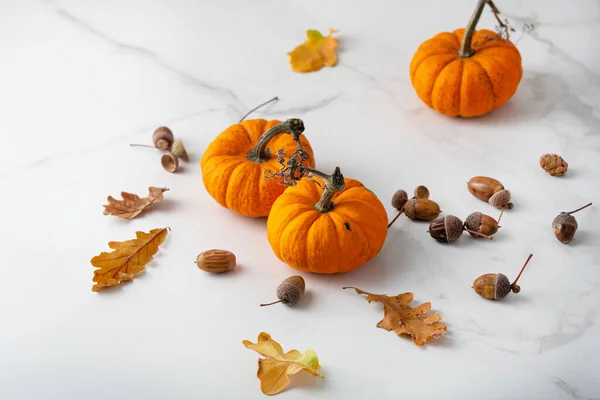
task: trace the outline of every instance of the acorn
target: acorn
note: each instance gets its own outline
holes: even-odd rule
[[[266,306],[272,305],[278,303],[282,303],[288,305],[294,305],[298,303],[300,299],[304,294],[305,290],[305,280],[300,276],[296,275],[287,278],[279,285],[276,291],[276,295],[279,300],[274,302],[260,305],[261,307]]]
[[[164,169],[172,173],[176,172],[177,169],[179,165],[178,158],[176,155],[169,151],[165,151],[161,157],[161,163]]]
[[[431,221],[438,217],[440,213],[440,209],[439,205],[435,202],[426,198],[414,198],[409,200],[408,200],[404,206],[404,212],[406,216],[412,220]]]
[[[174,136],[172,132],[169,128],[165,126],[161,126],[154,131],[152,138],[154,146],[162,150],[170,150],[172,145],[174,141]]]
[[[404,205],[407,201],[408,199],[406,191],[405,191],[401,189],[395,192],[392,198],[391,205],[399,211],[403,209]]]
[[[519,293],[520,291],[520,287],[517,282],[533,255],[534,254],[530,254],[515,280],[511,283],[505,275],[500,273],[496,274],[492,273],[485,274],[477,278],[473,283],[472,287],[477,294],[484,298],[492,300],[500,300],[507,296],[510,292]]]
[[[454,242],[460,238],[464,230],[470,232],[473,236],[477,236],[492,240],[492,237],[479,232],[474,231],[463,225],[463,222],[458,218],[452,215],[447,215],[447,216],[436,219],[430,223],[428,231],[431,237],[440,242],[450,243]]]
[[[499,221],[502,215],[502,213],[497,222],[493,217],[487,215],[480,212],[473,212],[466,218],[465,223],[465,227],[474,232],[478,232],[490,236],[494,235],[498,231],[499,227]],[[473,236],[478,236],[471,233],[469,233]]]
[[[576,232],[578,228],[578,224],[575,218],[571,214],[575,213],[592,205],[592,202],[582,207],[573,211],[567,212],[562,212],[557,216],[553,219],[552,226],[553,230],[556,237],[561,243],[567,244],[572,241]]]
[[[418,199],[428,199],[430,194],[428,189],[426,186],[420,185],[414,189],[414,197]]]
[[[485,201],[497,208],[501,209],[505,207],[511,209],[512,209],[514,205],[511,201],[511,195],[510,191],[506,190],[502,184],[497,180],[493,178],[482,176],[477,176],[470,179],[467,185],[469,192],[480,200]]]

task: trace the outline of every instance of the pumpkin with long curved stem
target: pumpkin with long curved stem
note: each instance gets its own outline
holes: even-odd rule
[[[220,134],[216,138],[206,149],[200,162],[204,186],[209,194],[222,206],[247,217],[267,217],[273,203],[285,190],[278,179],[270,180],[262,179],[266,170],[277,168],[279,155],[271,149],[281,149],[292,154],[299,147],[312,155],[313,151],[308,140],[303,136],[304,126],[302,119],[293,118],[285,121],[260,119],[248,120],[232,125]],[[303,163],[313,168],[314,162],[312,157]]]
[[[410,66],[410,75],[412,84],[419,98],[429,107],[448,116],[474,117],[483,115],[502,106],[514,95],[522,77],[522,64],[520,52],[511,41],[492,31],[485,29],[474,31],[486,4],[490,6],[496,17],[508,36],[508,28],[498,17],[499,11],[491,0],[479,0],[477,7],[466,29],[461,28],[453,31],[440,33],[421,44],[412,59]]]
[[[340,169],[336,168],[333,174],[328,175],[308,167],[298,167],[300,177],[293,178],[296,184],[288,188],[274,203],[267,221],[267,232],[268,240],[274,252],[279,259],[297,270],[322,274],[342,273],[355,270],[377,255],[383,246],[387,235],[387,213],[380,200],[359,181],[343,177]],[[294,174],[294,167],[288,173]]]

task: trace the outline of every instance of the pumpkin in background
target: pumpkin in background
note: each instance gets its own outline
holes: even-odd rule
[[[344,178],[338,167],[332,175],[326,175],[310,168],[303,168],[314,176],[310,178],[320,184],[318,185],[306,177],[300,179],[295,185],[288,188],[274,203],[267,221],[267,232],[268,240],[274,252],[279,259],[297,270],[322,274],[330,274],[347,272],[358,268],[378,254],[384,244],[387,234],[387,212],[377,196],[357,180]],[[324,191],[319,187],[324,184]]]
[[[264,180],[265,170],[279,169],[277,148],[288,154],[293,153],[300,147],[312,156],[313,151],[308,141],[302,134],[304,127],[303,121],[294,117],[285,121],[260,119],[248,120],[232,125],[220,134],[216,138],[207,148],[203,155],[200,163],[204,185],[209,194],[222,206],[247,217],[263,217],[268,216],[272,205],[285,189],[278,179]],[[311,167],[315,165],[311,156],[304,164]]]
[[[495,32],[483,29],[475,32],[475,27],[486,4],[491,5],[496,17],[499,12],[492,3],[486,0],[480,0],[476,9],[466,29],[461,28],[454,31],[440,33],[421,44],[412,59],[410,66],[410,75],[412,84],[419,98],[428,106],[443,114],[450,116],[474,117],[483,115],[502,106],[514,95],[522,77],[522,63],[520,53],[513,43],[501,37]]]

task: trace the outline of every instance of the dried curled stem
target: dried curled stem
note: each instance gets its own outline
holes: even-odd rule
[[[261,162],[268,161],[271,156],[267,144],[276,136],[280,134],[287,133],[291,134],[299,149],[303,149],[300,140],[300,136],[304,131],[304,124],[302,120],[297,118],[291,118],[273,127],[262,134],[254,148],[247,155],[248,159],[257,162]]]
[[[515,30],[509,23],[507,19],[502,20],[500,17],[501,12],[491,0],[479,0],[466,28],[461,46],[458,52],[458,56],[465,58],[471,57],[474,53],[472,46],[472,40],[476,26],[482,14],[484,8],[486,4],[491,8],[495,18],[498,22],[496,29],[497,34],[491,37],[486,37],[484,41],[496,40],[500,39],[509,40],[510,32],[515,32]],[[479,46],[486,42],[478,43],[476,44]]]
[[[314,207],[318,212],[325,213],[333,209],[334,205],[332,200],[336,193],[342,191],[345,186],[345,181],[339,167],[335,168],[334,172],[330,175],[301,164],[310,157],[310,154],[300,148],[291,155],[287,155],[281,148],[278,152],[278,161],[282,166],[280,170],[276,172],[269,170],[264,170],[264,179],[270,179],[277,178],[281,179],[280,184],[288,186],[295,186],[298,181],[305,178],[314,183],[324,190],[321,197]],[[323,185],[318,181],[313,178],[318,176],[323,181]]]

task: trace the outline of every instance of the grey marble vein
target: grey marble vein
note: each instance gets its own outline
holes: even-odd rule
[[[246,107],[232,90],[228,88],[211,84],[177,68],[167,63],[163,60],[154,52],[143,47],[124,43],[116,39],[111,37],[89,23],[75,16],[64,8],[60,8],[56,12],[61,18],[70,23],[78,29],[88,33],[127,53],[141,57],[151,62],[165,70],[178,76],[184,82],[201,89],[220,95],[224,101],[234,108],[236,112],[241,113]]]

